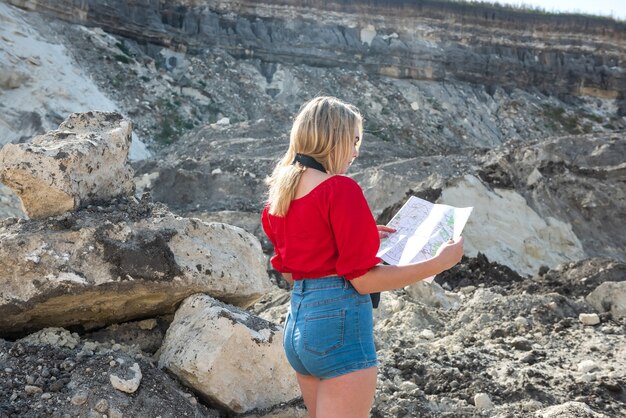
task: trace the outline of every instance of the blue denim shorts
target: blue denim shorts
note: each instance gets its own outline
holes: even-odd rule
[[[290,364],[298,373],[323,378],[330,378],[378,365],[373,334],[372,302],[370,296],[359,294],[347,280],[338,276],[333,277],[296,280],[292,291],[291,306],[285,324],[283,340],[286,356]]]

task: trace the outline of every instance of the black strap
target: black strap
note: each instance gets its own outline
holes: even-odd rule
[[[294,164],[297,162],[306,167],[318,170],[322,172],[326,173],[326,170],[323,165],[316,160],[310,156],[303,154],[297,153],[292,164]]]

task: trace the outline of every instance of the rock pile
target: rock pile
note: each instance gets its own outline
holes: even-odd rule
[[[221,416],[229,411],[252,414],[283,407],[297,414],[298,391],[295,377],[282,354],[282,328],[232,306],[248,307],[271,289],[260,244],[254,236],[235,226],[178,217],[161,204],[152,204],[147,193],[139,201],[133,195],[132,171],[127,164],[131,125],[118,114],[92,112],[71,115],[57,130],[35,139],[32,143],[5,146],[0,153],[3,181],[18,192],[32,220],[9,218],[0,222],[0,338],[22,338],[14,342],[0,340],[0,391],[9,395],[0,404],[0,416],[78,415],[101,416]],[[199,404],[192,392],[200,394],[211,409]],[[183,386],[159,369],[164,368],[186,386]],[[285,404],[295,400],[296,406]]]

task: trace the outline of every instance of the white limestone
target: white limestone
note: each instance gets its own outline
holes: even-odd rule
[[[166,335],[160,354],[159,365],[178,376],[184,383],[212,402],[220,404],[231,411],[239,413],[258,408],[266,408],[299,397],[299,391],[295,376],[283,353],[281,327],[253,316],[246,312],[221,304],[204,294],[197,294],[186,299],[181,305]]]

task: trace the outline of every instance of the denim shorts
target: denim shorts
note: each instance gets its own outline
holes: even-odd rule
[[[349,282],[339,275],[325,278],[296,280],[292,291],[291,306],[285,324],[283,340],[286,356],[290,364],[298,373],[323,378],[330,378],[378,365],[373,335],[372,301],[369,295],[360,295]]]

